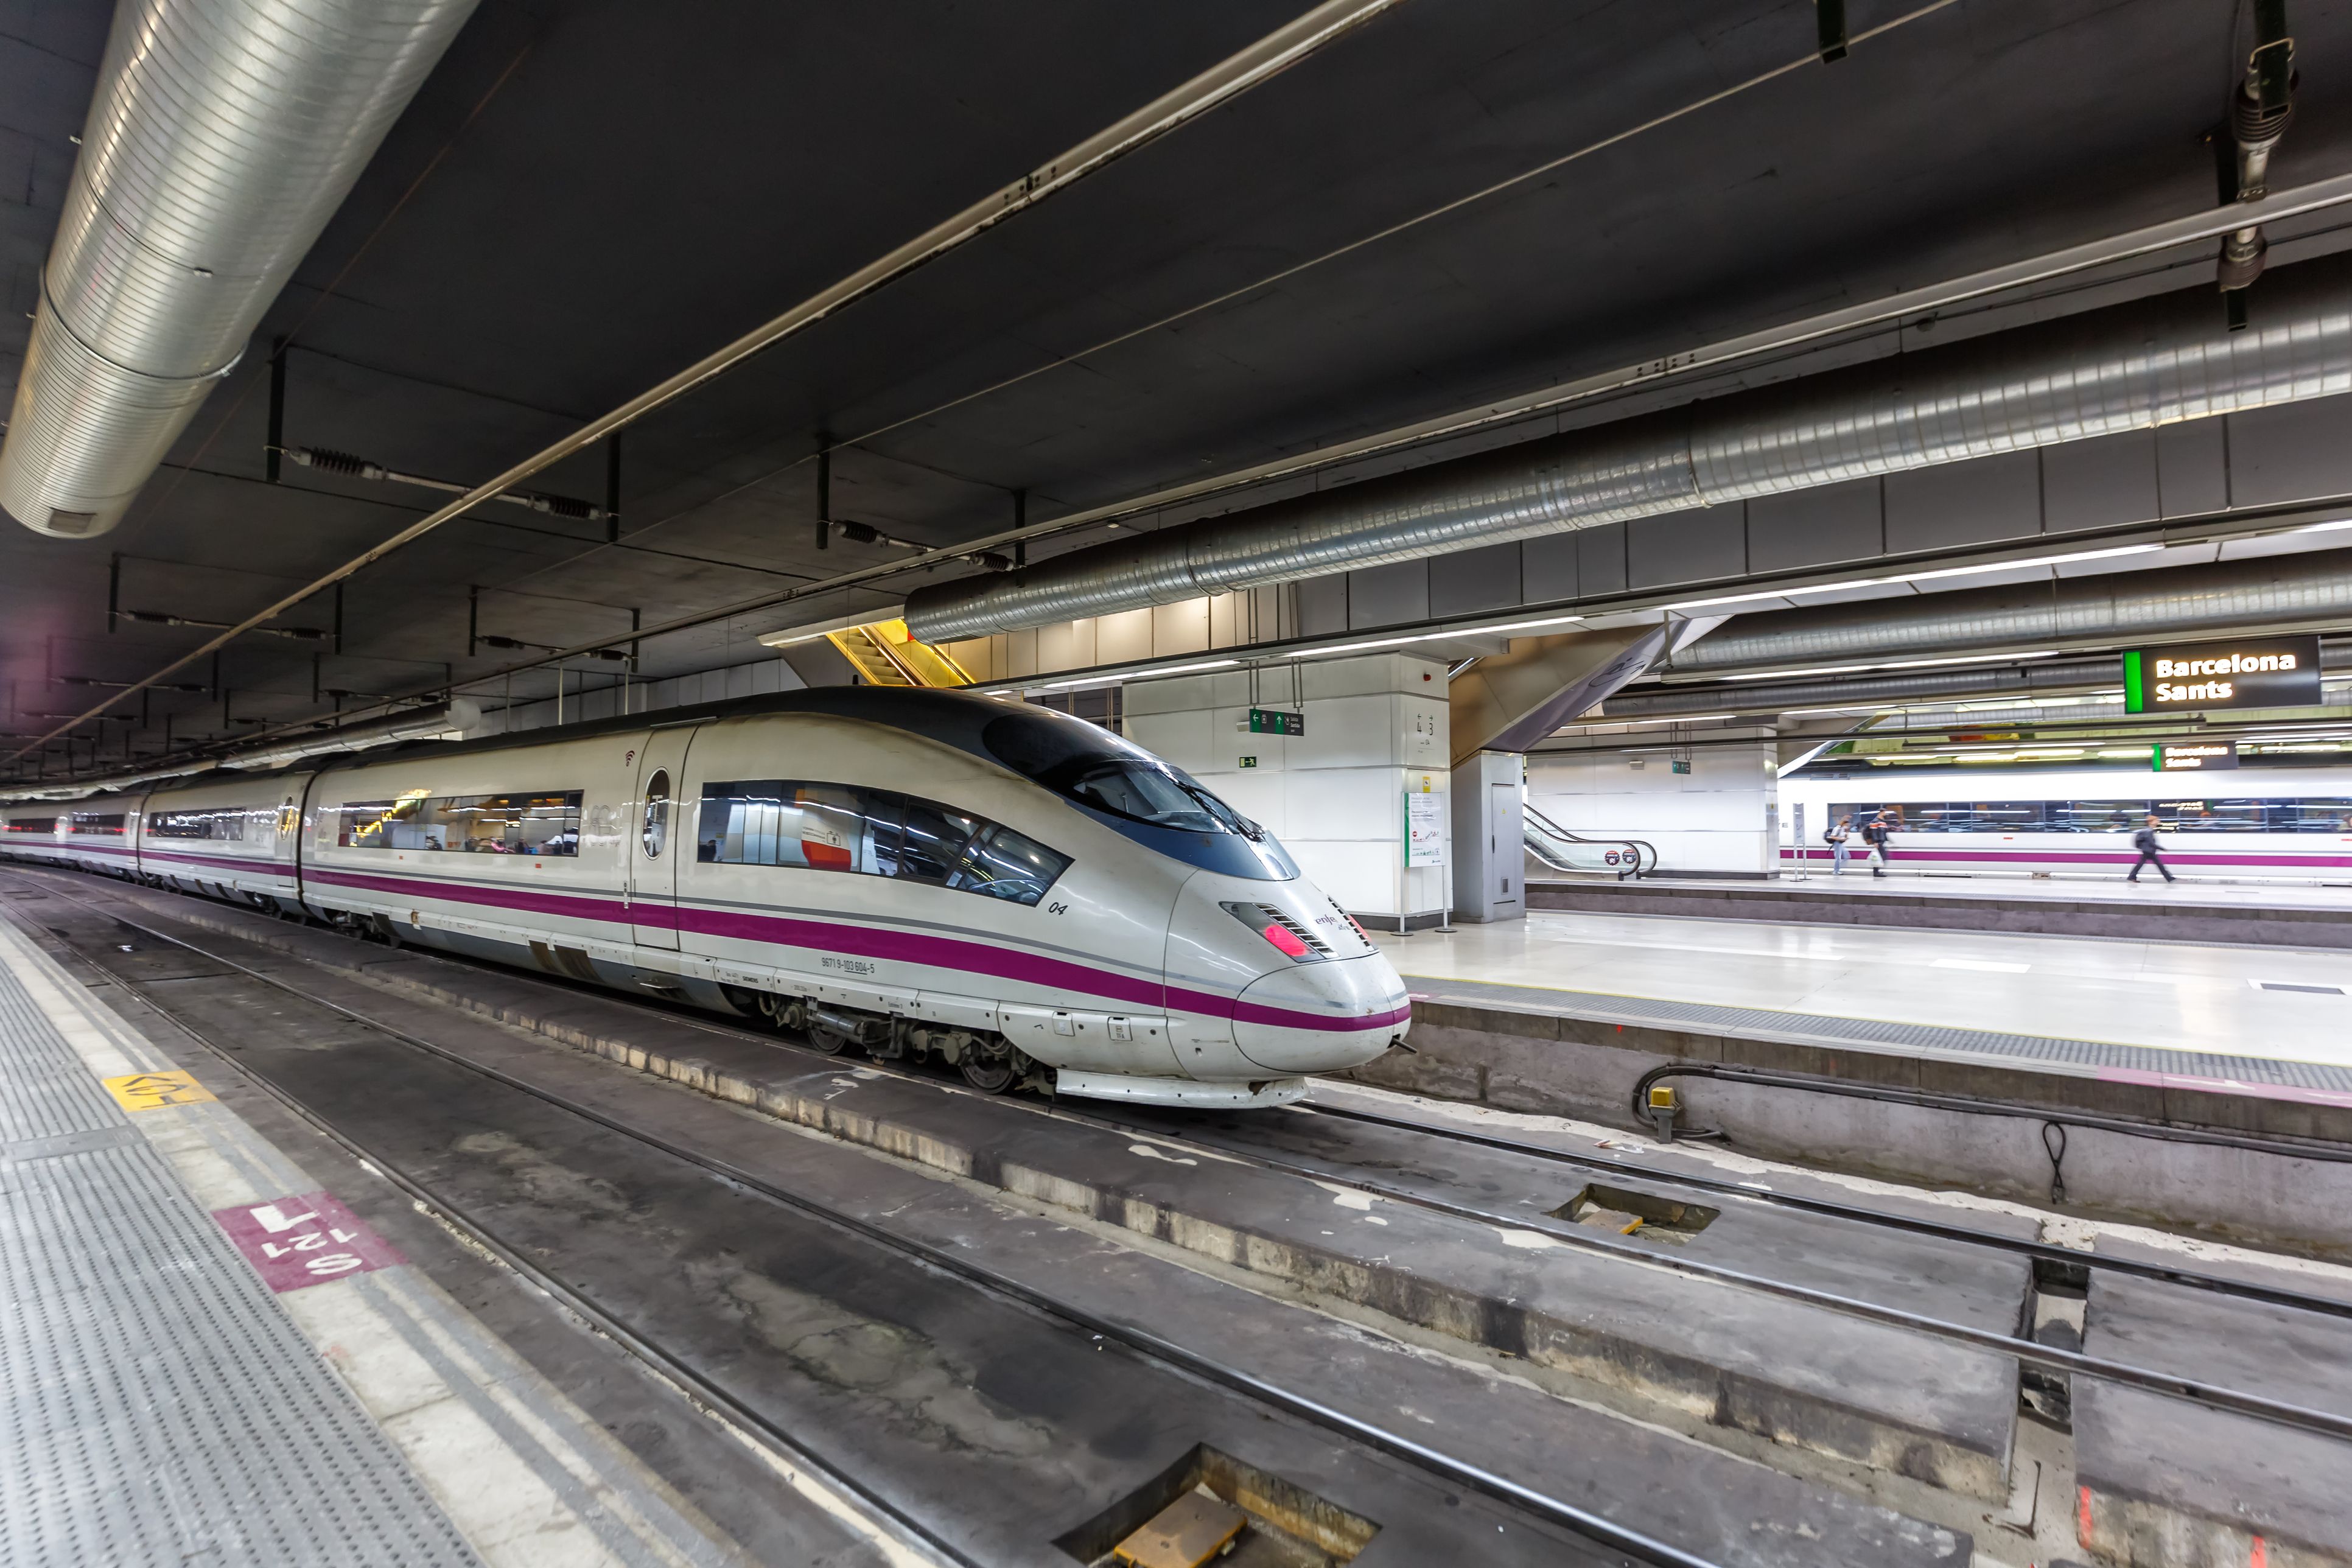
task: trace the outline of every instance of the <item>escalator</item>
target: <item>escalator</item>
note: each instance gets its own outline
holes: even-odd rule
[[[827,640],[845,657],[866,684],[901,687],[953,688],[971,684],[971,677],[944,652],[912,638],[903,619],[890,619],[825,633]]]
[[[1610,876],[1621,880],[1637,879],[1655,869],[1659,861],[1655,848],[1644,840],[1588,837],[1566,830],[1531,805],[1523,803],[1526,850],[1542,865],[1557,872]]]

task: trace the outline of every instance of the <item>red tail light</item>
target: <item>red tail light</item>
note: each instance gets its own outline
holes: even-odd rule
[[[1264,927],[1261,933],[1267,941],[1292,959],[1304,958],[1310,951],[1307,943],[1279,924],[1270,923]]]

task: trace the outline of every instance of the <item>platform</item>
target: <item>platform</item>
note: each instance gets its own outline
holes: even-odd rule
[[[1899,863],[1885,878],[1874,878],[1858,862],[1840,877],[1824,870],[1748,879],[1661,878],[1622,882],[1607,879],[1529,880],[1527,890],[1533,910],[1595,913],[1645,914],[1792,923],[1924,929],[2352,950],[2352,885],[2164,881],[2151,877],[2129,885],[2119,877],[2051,877],[1904,873]]]
[[[1690,1064],[1680,1084],[1691,1125],[1715,1128],[1766,1158],[1837,1163],[1903,1181],[1965,1186],[2033,1202],[2062,1193],[2100,1213],[2264,1236],[2277,1245],[2341,1247],[2346,1229],[2271,1193],[2338,1189],[2352,1167],[2352,955],[2339,951],[1538,910],[1523,921],[1380,939],[1414,995],[1410,1045],[1350,1075],[1375,1085],[1520,1110],[1630,1123],[1634,1089],[1652,1069]],[[1784,1087],[1706,1077],[1716,1071],[1793,1080]]]
[[[0,1479],[0,1560],[26,1565],[142,1562],[323,1565],[713,1564],[732,1560],[588,1421],[341,1201],[9,925],[0,921],[0,1281],[9,1303],[0,1332],[8,1423]]]

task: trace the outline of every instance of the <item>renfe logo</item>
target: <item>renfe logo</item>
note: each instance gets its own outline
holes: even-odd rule
[[[2247,639],[2229,644],[2127,651],[2125,656],[2126,710],[2134,713],[2183,709],[2296,707],[2322,702],[2317,637]]]

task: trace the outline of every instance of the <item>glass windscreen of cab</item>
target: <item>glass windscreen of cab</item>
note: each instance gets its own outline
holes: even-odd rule
[[[997,759],[1017,773],[1071,800],[1134,822],[1186,832],[1261,837],[1264,832],[1181,771],[1090,724],[1041,712],[1012,712],[989,721],[982,734],[983,743]]]

